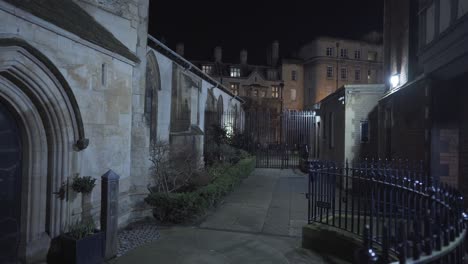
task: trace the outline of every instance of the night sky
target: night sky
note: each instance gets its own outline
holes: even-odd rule
[[[211,60],[213,56],[213,48],[219,44],[223,49],[223,61],[237,63],[239,59],[239,50],[248,49],[248,63],[263,64],[266,60],[266,47],[274,40],[278,40],[280,44],[280,56],[285,57],[291,57],[292,52],[315,37],[322,35],[349,38],[359,38],[366,33],[374,30],[382,32],[383,16],[383,0],[289,0],[285,1],[241,0],[201,0],[195,1],[151,0],[149,19],[149,33],[159,39],[164,39],[169,47],[175,50],[175,44],[182,41],[185,45],[185,56],[192,60]]]

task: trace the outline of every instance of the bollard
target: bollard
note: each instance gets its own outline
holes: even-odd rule
[[[117,234],[118,228],[118,207],[119,185],[119,177],[116,173],[111,170],[109,170],[101,177],[102,181],[101,192],[101,229],[104,233],[105,242],[104,243],[104,258],[107,260],[112,258],[116,256],[117,252],[118,240]]]

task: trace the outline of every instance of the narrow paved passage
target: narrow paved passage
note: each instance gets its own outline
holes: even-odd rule
[[[189,227],[174,227],[161,230],[161,239],[157,241],[134,250],[123,256],[111,262],[120,264],[151,263],[171,263],[180,264],[211,263],[216,264],[233,263],[327,263],[322,257],[300,248],[301,240],[301,227],[306,223],[307,215],[307,201],[304,193],[307,186],[307,177],[303,174],[292,170],[256,169],[237,189],[226,198],[224,203],[199,226]]]
[[[307,201],[305,198],[305,193],[307,186],[307,178],[304,174],[290,170],[266,169],[256,169],[252,175],[244,181],[239,188],[226,198],[225,202],[220,209],[199,226],[202,228],[207,228],[223,230],[240,231],[255,233],[289,236],[301,236],[301,227],[306,224],[307,214]]]

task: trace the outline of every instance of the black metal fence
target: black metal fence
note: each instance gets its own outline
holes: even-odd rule
[[[466,232],[465,215],[463,211],[463,198],[457,190],[445,184],[435,182],[424,173],[422,162],[415,163],[399,161],[366,161],[356,164],[339,164],[331,162],[316,161],[310,162],[308,193],[308,221],[331,226],[350,232],[361,237],[363,241],[362,250],[356,254],[356,263],[462,263],[465,255],[464,241]]]
[[[226,129],[228,135],[234,136],[235,144],[240,147],[256,155],[257,167],[264,168],[294,168],[299,166],[302,160],[307,160],[308,157],[304,158],[304,150],[305,146],[310,145],[312,139],[313,115],[313,111],[291,111],[277,112],[249,110],[251,111],[228,111],[221,113],[214,111],[209,111],[205,112],[205,143],[211,142],[213,136],[210,128],[214,125],[218,125]]]

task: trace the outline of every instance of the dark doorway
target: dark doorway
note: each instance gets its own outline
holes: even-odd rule
[[[4,104],[0,100],[0,213],[0,263],[17,263],[18,246],[20,241],[20,221],[21,195],[21,161],[22,153],[20,133],[17,123],[14,117]]]

